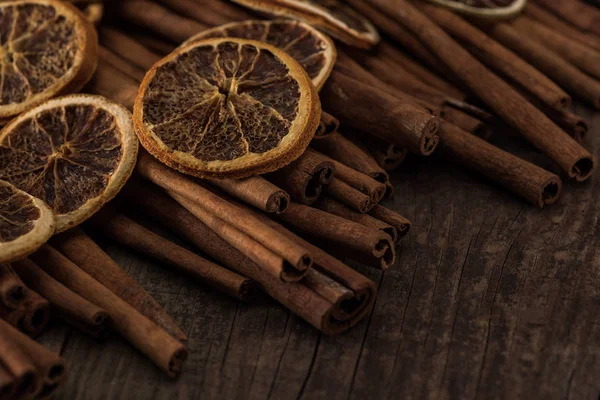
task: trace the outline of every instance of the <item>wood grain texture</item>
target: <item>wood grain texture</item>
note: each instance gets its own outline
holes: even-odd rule
[[[357,267],[379,284],[379,295],[372,314],[346,334],[336,338],[328,338],[266,297],[245,305],[160,267],[144,258],[109,243],[106,249],[128,272],[154,295],[189,335],[190,356],[179,380],[172,382],[142,356],[116,337],[103,344],[56,323],[41,339],[64,356],[71,366],[68,384],[55,399],[316,399],[341,400],[413,398],[460,399],[514,398],[566,399],[597,399],[600,392],[600,315],[600,201],[600,175],[583,184],[566,183],[562,199],[542,211],[458,167],[451,166],[437,156],[422,159],[414,156],[399,170],[390,175],[396,187],[396,198],[386,203],[413,221],[412,231],[401,243],[397,265],[384,272]],[[600,117],[581,107],[578,111],[590,119],[591,132],[585,144],[598,157],[600,153]],[[530,160],[537,161],[539,156],[533,149],[524,151]]]

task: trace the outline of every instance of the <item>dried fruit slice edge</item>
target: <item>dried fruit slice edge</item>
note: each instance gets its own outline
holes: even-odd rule
[[[28,119],[34,119],[45,111],[77,106],[98,108],[108,115],[112,116],[115,124],[115,129],[120,135],[120,158],[116,166],[111,173],[107,173],[107,182],[94,197],[76,199],[82,203],[74,209],[66,212],[55,212],[56,220],[56,231],[61,232],[80,224],[90,217],[106,203],[116,196],[131,175],[135,166],[139,144],[138,140],[133,129],[131,114],[126,108],[101,96],[81,94],[76,94],[53,99],[25,113],[14,119],[0,131],[0,144],[4,142],[10,133]],[[98,134],[88,133],[91,137],[99,138],[101,132],[95,132]],[[82,193],[79,189],[74,195],[81,197]],[[57,157],[54,153],[46,158]],[[103,144],[96,141],[95,145],[101,146]],[[75,188],[67,187],[68,191]],[[72,184],[74,179],[68,179]]]
[[[55,233],[55,217],[50,207],[40,200],[4,181],[0,181],[0,190],[2,194],[0,202],[0,263],[7,263],[19,260],[34,252],[45,243]]]
[[[207,38],[224,37],[235,37],[260,41],[277,47],[287,52],[303,66],[318,90],[324,85],[335,64],[337,53],[334,43],[329,37],[312,26],[301,21],[286,19],[276,19],[274,20],[251,20],[229,23],[205,30],[193,36],[183,43],[180,48]],[[299,28],[306,32],[297,36],[287,36],[291,40],[286,43],[275,43],[269,40],[271,29],[280,27],[287,25],[292,29]],[[300,51],[290,51],[293,47],[300,46],[310,36],[314,41],[314,45],[320,46],[310,55],[302,54],[300,59],[296,54],[300,55]],[[311,69],[310,63],[319,55],[324,56],[324,61],[318,70]],[[262,27],[261,31],[255,28]],[[243,34],[238,33],[243,30]]]
[[[19,102],[7,103],[0,99],[0,119],[6,119],[17,115],[53,97],[79,91],[91,78],[97,66],[97,54],[98,38],[94,27],[77,8],[72,4],[56,0],[29,0],[25,1],[14,1],[0,2],[0,8],[5,9],[12,7],[11,15],[15,15],[14,8],[30,5],[44,7],[51,7],[58,11],[57,17],[64,16],[66,21],[72,22],[76,32],[74,35],[77,41],[76,46],[78,50],[74,57],[72,66],[63,74],[55,78],[55,82],[49,86]],[[23,54],[17,51],[11,51],[12,56],[16,63],[19,57],[23,58]],[[1,22],[6,26],[15,20],[9,19]],[[54,23],[48,22],[48,27],[52,27]],[[29,79],[38,79],[33,75]],[[17,40],[23,43],[22,37]],[[54,65],[43,68],[55,67]]]
[[[515,0],[505,6],[500,4],[495,8],[479,6],[468,4],[463,0],[426,0],[434,4],[448,8],[452,10],[463,14],[485,19],[506,19],[519,14],[525,6],[528,0]]]
[[[213,38],[196,42],[177,50],[156,63],[146,75],[141,85],[134,107],[134,125],[140,141],[148,152],[165,164],[184,173],[201,178],[241,178],[273,171],[286,165],[298,158],[309,144],[320,121],[321,107],[317,90],[303,68],[288,54],[266,43],[236,38]],[[201,160],[188,152],[174,149],[167,145],[155,131],[157,126],[167,124],[176,119],[161,116],[160,120],[148,123],[145,98],[154,79],[161,67],[170,64],[177,65],[177,59],[198,48],[210,46],[216,47],[222,44],[233,44],[252,47],[259,51],[264,51],[277,58],[287,69],[287,75],[295,81],[301,89],[296,114],[288,133],[273,147],[262,153],[248,152],[235,158],[224,160]],[[177,115],[186,115],[192,110],[197,110],[200,103],[196,101]],[[182,88],[171,88],[172,92],[182,91]],[[204,99],[205,103],[214,99]]]

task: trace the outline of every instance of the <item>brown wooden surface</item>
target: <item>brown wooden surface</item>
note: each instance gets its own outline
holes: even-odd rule
[[[444,398],[459,399],[486,398],[597,399],[600,392],[600,231],[600,171],[586,184],[566,183],[564,195],[557,204],[540,211],[473,174],[434,157],[428,160],[412,158],[401,170],[392,174],[397,197],[389,204],[413,221],[413,230],[402,243],[398,264],[385,273],[359,268],[378,283],[380,291],[373,313],[350,332],[337,338],[328,338],[266,297],[245,305],[168,271],[149,260],[107,242],[107,251],[163,304],[188,334],[191,353],[180,379],[171,382],[158,369],[118,337],[103,343],[56,323],[40,339],[62,353],[71,366],[68,384],[55,399],[355,399]],[[583,108],[578,110],[590,118],[592,130],[585,144],[600,158],[600,117]],[[525,152],[529,158],[540,159],[531,148]]]

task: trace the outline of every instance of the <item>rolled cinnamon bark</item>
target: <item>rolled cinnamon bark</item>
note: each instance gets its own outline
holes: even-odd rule
[[[100,43],[123,59],[145,71],[149,70],[161,57],[149,50],[141,44],[133,39],[129,36],[111,27],[101,26],[99,29],[99,33]]]
[[[176,14],[157,3],[143,0],[132,1],[122,1],[111,3],[111,8],[114,14],[123,19],[136,25],[147,28],[176,43],[180,43],[186,40],[192,36],[208,28],[207,26],[196,21]]]
[[[283,189],[296,201],[300,203],[310,205],[317,201],[323,192],[323,186],[329,184],[335,174],[335,168],[333,162],[325,160],[313,153],[305,152],[302,156],[290,164],[274,172],[264,175],[267,179]]]
[[[119,243],[172,266],[190,276],[210,285],[216,289],[240,300],[248,300],[255,294],[254,285],[252,281],[238,274],[209,261],[190,251],[173,243],[138,224],[124,215],[105,207],[89,221],[92,225],[110,238]]]
[[[0,379],[0,387],[9,387],[14,398],[33,398],[40,392],[42,385],[42,377],[38,375],[37,369],[32,360],[28,355],[18,344],[14,337],[18,335],[24,336],[4,321],[0,319]]]
[[[347,309],[353,307],[361,310],[348,319],[337,319],[334,315],[340,315],[335,310],[335,304],[315,292],[302,283],[285,283],[269,274],[225,241],[181,206],[164,194],[143,184],[134,190],[125,189],[124,195],[135,200],[136,208],[142,209],[145,213],[187,240],[225,266],[260,283],[266,293],[321,331],[329,335],[334,335],[345,331],[360,321],[370,309],[375,298],[376,289],[372,282],[343,264],[330,260],[323,268],[324,259],[322,250],[316,251],[307,243],[300,241],[297,237],[293,239],[310,249],[315,258],[319,260],[315,268],[327,274],[354,291],[355,295],[352,301],[341,303]],[[282,228],[284,232],[276,228],[279,233],[286,233],[291,239],[294,234]],[[269,219],[262,215],[263,223],[268,223]]]
[[[365,137],[361,134],[353,133],[351,136],[352,140],[358,145],[363,147],[376,161],[381,168],[389,172],[399,167],[405,160],[408,154],[408,150],[405,148],[395,144],[391,144],[373,137]]]
[[[166,312],[160,304],[140,285],[105,253],[86,233],[77,227],[52,238],[51,245],[58,250],[94,279],[125,301],[143,315],[159,326],[176,339],[183,341],[187,340],[187,336]]]
[[[346,76],[334,70],[328,81],[321,91],[321,99],[324,107],[333,111],[342,124],[377,137],[385,141],[403,146],[415,153],[421,155],[429,155],[436,149],[439,139],[436,133],[439,128],[439,119],[420,107],[376,89],[371,86]],[[369,112],[358,111],[358,108],[369,107]]]
[[[109,313],[115,328],[120,334],[149,358],[170,377],[176,377],[181,372],[181,366],[187,355],[187,351],[184,345],[172,337],[141,314],[127,303],[79,268],[59,252],[48,245],[44,246],[30,257],[49,274],[63,284],[83,297],[105,309]]]
[[[238,8],[234,8],[230,3],[222,1],[206,0],[200,2],[193,0],[158,0],[166,6],[182,15],[194,20],[198,21],[208,26],[222,25],[227,23],[251,19],[251,15]]]
[[[321,210],[368,227],[375,228],[390,236],[395,244],[397,244],[399,240],[398,230],[393,226],[375,218],[368,214],[357,212],[338,201],[330,197],[326,196],[314,205]]]
[[[366,213],[373,207],[376,205],[369,196],[357,190],[341,180],[335,177],[326,188],[327,194],[360,213]]]
[[[170,169],[156,160],[146,152],[141,152],[138,158],[137,170],[143,177],[175,195],[191,200],[209,213],[222,220],[259,243],[272,252],[287,261],[291,267],[302,273],[311,267],[313,261],[305,249],[291,241],[281,237],[274,231],[260,222],[246,211],[230,203],[198,184],[192,181],[180,173]]]
[[[50,305],[47,299],[30,289],[27,292],[27,297],[22,306],[15,310],[18,316],[17,325],[13,325],[29,335],[29,336],[36,337],[43,331],[49,322],[50,314]]]
[[[64,315],[71,320],[78,321],[87,326],[100,330],[108,323],[109,315],[105,310],[76,294],[50,276],[29,259],[25,259],[14,264],[20,277],[34,290],[39,293]]]
[[[489,140],[493,130],[492,126],[484,123],[476,118],[461,111],[450,107],[444,108],[444,115],[443,119],[447,122],[451,123],[465,131],[469,132],[485,140]]]
[[[567,60],[581,70],[597,79],[600,79],[600,70],[597,65],[600,65],[600,52],[593,49],[567,37],[525,16],[521,16],[510,24],[518,31],[530,38],[558,53]]]
[[[277,218],[301,236],[303,236],[314,243],[318,242],[320,247],[324,246],[338,254],[351,257],[372,267],[385,270],[395,262],[395,251],[392,238],[375,228],[368,228],[362,225],[311,207],[292,202],[286,212],[278,215]]]
[[[16,393],[17,384],[16,379],[10,372],[9,370],[0,363],[0,398],[6,399],[22,395]]]
[[[280,213],[285,211],[290,200],[290,196],[283,190],[271,183],[261,176],[255,176],[243,179],[209,179],[208,181],[211,185],[216,187],[232,196],[249,204],[265,212],[272,213]]]
[[[25,300],[27,288],[9,264],[0,264],[0,303],[6,307],[12,309],[16,308]]]
[[[317,140],[326,138],[331,135],[337,132],[339,127],[339,121],[335,117],[328,113],[322,111],[319,126],[316,131],[313,139],[317,139]]]
[[[536,2],[556,15],[563,20],[585,32],[591,32],[597,35],[600,35],[600,11],[590,5],[578,0],[565,1],[545,0],[536,0]]]
[[[86,86],[86,90],[91,93],[98,94],[108,98],[132,110],[138,90],[138,85],[134,79],[128,76],[112,65],[100,59],[95,73],[91,80]]]
[[[377,205],[371,210],[369,214],[375,218],[379,220],[396,228],[398,235],[398,240],[399,240],[406,236],[409,232],[412,226],[411,222],[407,219],[398,213],[381,205]]]
[[[571,177],[579,181],[583,181],[589,178],[594,170],[595,164],[593,156],[540,111],[523,98],[517,91],[484,66],[450,37],[443,30],[405,0],[398,0],[393,4],[388,0],[369,0],[369,4],[375,4],[421,39],[426,46],[432,51],[483,101],[497,114],[516,129],[531,143],[543,152]]]
[[[525,15],[566,36],[583,44],[591,47],[600,52],[600,37],[592,33],[583,32],[564,21],[553,13],[546,10],[532,2],[529,2],[524,9]]]
[[[366,175],[379,182],[384,183],[389,180],[389,175],[377,163],[371,156],[358,146],[339,132],[322,140],[314,141],[311,146],[323,154],[349,167]]]
[[[522,159],[503,151],[473,135],[463,131],[449,123],[442,123],[441,134],[445,155],[474,171],[482,174],[533,204],[541,208],[545,205],[554,203],[560,195],[562,183],[559,177]]]
[[[130,63],[114,53],[110,50],[103,46],[98,46],[98,56],[105,62],[111,65],[131,78],[137,81],[141,81],[145,75],[145,71]]]
[[[423,4],[417,6],[422,10],[433,20],[471,52],[477,58],[486,65],[521,87],[546,107],[553,110],[560,111],[568,109],[571,104],[571,97],[551,80],[516,54],[489,37],[483,32],[472,25],[458,15],[438,7]]]
[[[324,160],[332,162],[334,164],[336,172],[335,178],[339,179],[362,193],[366,194],[374,205],[380,202],[385,194],[386,189],[384,184],[375,180],[367,175],[345,165],[329,157],[310,148],[308,148],[305,152],[314,153],[315,156],[320,157]]]
[[[505,46],[510,48],[541,71],[547,75],[562,87],[569,91],[575,97],[581,98],[587,101],[596,109],[600,109],[600,82],[587,75],[563,58],[563,56],[553,51],[534,40],[521,34],[509,24],[505,23],[500,23],[486,26],[486,33],[493,37]]]
[[[144,32],[136,29],[136,30],[128,32],[131,37],[149,50],[161,56],[165,56],[174,50],[178,46],[170,41],[165,40],[159,37],[155,34],[150,32]]]

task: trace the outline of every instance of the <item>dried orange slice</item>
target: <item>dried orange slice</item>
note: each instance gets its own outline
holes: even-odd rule
[[[308,74],[316,88],[320,89],[324,84],[332,71],[337,55],[335,46],[329,37],[306,23],[287,19],[278,20],[252,20],[240,22],[234,22],[203,31],[184,42],[183,46],[203,39],[221,37],[225,38],[231,37],[255,40],[270,44],[284,51],[298,61]]]
[[[526,5],[527,0],[427,0],[433,3],[450,9],[453,11],[463,14],[475,17],[489,19],[505,19],[519,14]]]
[[[339,0],[232,0],[251,9],[273,15],[296,19],[306,22],[324,31],[343,42],[356,47],[367,48],[374,46],[379,42],[380,37],[375,27],[365,18],[343,2]]]
[[[91,77],[95,70],[97,59],[97,36],[93,27],[73,5],[55,0],[0,1],[0,120],[14,116],[58,95],[70,93],[80,90]]]
[[[56,230],[60,232],[83,222],[117,194],[132,173],[137,158],[138,142],[133,129],[130,112],[122,106],[99,96],[83,95],[71,95],[51,100],[13,119],[0,133],[0,178],[43,200],[52,207],[56,216]]]
[[[43,201],[25,192],[6,182],[0,180],[0,263],[6,263],[19,260],[34,252],[45,243],[55,233],[55,221],[53,212]]]
[[[283,51],[265,43],[237,38],[213,38],[193,43],[179,49],[155,64],[146,75],[141,85],[134,107],[134,125],[141,143],[151,154],[170,167],[201,178],[240,178],[272,171],[290,163],[301,155],[312,138],[320,120],[321,107],[316,88],[300,64]]]

